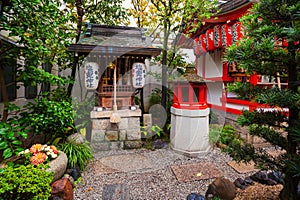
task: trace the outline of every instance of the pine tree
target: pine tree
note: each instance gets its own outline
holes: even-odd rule
[[[287,77],[288,88],[273,87],[272,89],[260,88],[251,84],[252,92],[252,100],[262,104],[266,104],[273,108],[288,108],[289,112],[287,116],[282,112],[274,111],[265,112],[255,111],[252,112],[244,111],[242,116],[238,118],[238,122],[242,125],[249,126],[249,131],[251,135],[260,136],[273,145],[284,150],[284,154],[277,158],[271,157],[262,149],[258,149],[248,144],[242,146],[236,150],[235,159],[248,161],[253,160],[260,166],[269,169],[277,170],[284,173],[284,188],[279,196],[283,199],[297,199],[297,188],[300,178],[300,158],[299,154],[300,134],[300,66],[299,62],[300,54],[299,50],[300,32],[300,2],[297,0],[259,0],[252,8],[249,13],[240,19],[244,28],[245,36],[239,43],[228,48],[225,56],[227,61],[235,61],[250,74],[258,74],[274,78],[283,77]]]

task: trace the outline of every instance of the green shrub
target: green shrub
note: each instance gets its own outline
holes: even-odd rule
[[[58,145],[58,149],[62,151],[67,155],[68,159],[68,168],[73,168],[77,166],[78,165],[82,171],[85,167],[85,164],[93,158],[92,151],[92,149],[88,142],[86,142],[82,144],[77,144],[73,141],[69,141],[71,142],[66,142],[62,144]]]
[[[0,199],[11,200],[19,200],[17,199],[26,200],[45,200],[49,198],[51,194],[51,187],[50,185],[53,179],[52,174],[45,171],[45,165],[40,165],[36,167],[32,165],[21,165],[17,167],[7,167],[3,169],[0,173]]]
[[[73,133],[74,129],[74,113],[72,103],[68,100],[54,101],[49,99],[45,97],[41,97],[43,98],[37,99],[36,98],[34,103],[30,102],[23,107],[27,110],[24,112],[20,113],[20,118],[16,120],[25,127],[29,127],[30,131],[37,134],[44,134],[46,139],[44,143],[48,142],[50,143],[56,138],[60,137],[64,139],[69,135]]]
[[[209,129],[209,142],[214,145],[218,142],[219,142],[220,136],[222,129],[222,127],[216,124],[210,124]]]
[[[215,124],[211,124],[213,125],[210,125],[209,136],[209,140],[212,144],[216,144],[224,151],[230,154],[231,156],[234,152],[234,148],[241,145],[244,141],[236,134],[236,132],[235,128],[230,125],[226,125],[223,127],[220,126]]]
[[[4,159],[5,159],[9,158],[15,154],[15,155],[24,150],[21,147],[21,142],[18,137],[27,138],[27,133],[23,131],[19,131],[18,132],[17,127],[14,127],[9,124],[4,122],[0,122],[0,150],[1,154],[0,158],[0,162]]]
[[[244,142],[236,133],[236,132],[235,128],[230,125],[225,125],[222,130],[220,135],[220,139],[219,142],[224,145],[223,150],[231,155],[233,155],[235,151],[234,149],[238,146],[239,146]]]

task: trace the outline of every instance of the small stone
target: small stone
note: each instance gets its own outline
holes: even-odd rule
[[[187,196],[187,200],[195,200],[195,198],[199,195],[195,193],[192,193]]]
[[[283,184],[284,181],[283,180],[282,174],[281,173],[276,171],[273,171],[267,174],[268,178],[273,180],[277,182],[278,183]]]
[[[58,197],[64,200],[74,200],[73,187],[71,183],[68,178],[63,178],[54,182],[51,186],[51,194],[52,198],[54,198]]]
[[[156,139],[158,140],[154,140],[152,143],[152,146],[156,149],[160,149],[167,148],[168,147],[168,143],[167,143],[164,141],[160,139]]]
[[[251,179],[262,184],[270,185],[274,185],[279,184],[274,180],[269,178],[267,173],[259,171],[260,172],[257,172],[249,177],[251,178]]]
[[[215,197],[222,198],[220,199],[227,200],[232,200],[235,198],[236,194],[236,188],[234,184],[229,180],[223,177],[218,177],[220,178],[217,178],[210,184],[206,193],[205,196],[206,199],[212,199]]]
[[[247,185],[253,185],[254,184],[250,177],[246,177],[244,180]]]
[[[81,177],[80,167],[78,165],[74,168],[70,170],[72,170],[70,175],[72,176],[75,181],[79,178]]]
[[[64,200],[64,199],[57,196],[52,196],[48,199],[51,200]]]
[[[205,197],[199,194],[195,193],[192,193],[187,196],[187,200],[205,200]]]
[[[234,185],[239,188],[243,190],[247,188],[245,187],[247,187],[245,182],[242,178],[238,178],[234,181]]]
[[[67,137],[67,142],[72,142],[76,144],[83,144],[85,142],[85,138],[82,134],[78,133],[75,133]]]
[[[129,190],[127,186],[123,184],[112,184],[110,185],[106,185],[104,186],[102,195],[102,199],[111,200],[119,199],[120,200],[125,200],[129,199]]]

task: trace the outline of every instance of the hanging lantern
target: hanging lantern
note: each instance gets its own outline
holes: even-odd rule
[[[236,22],[232,27],[232,43],[236,43],[237,41],[241,40],[241,39],[243,36],[242,30],[242,26],[240,22]]]
[[[214,27],[214,47],[217,48],[222,48],[222,35],[221,26],[219,25],[215,26]]]
[[[86,89],[91,90],[93,90],[97,88],[98,87],[99,79],[99,65],[97,63],[93,62],[87,62],[86,64],[85,62],[84,69],[85,85]]]
[[[205,52],[207,52],[206,47],[206,35],[205,34],[201,34],[199,40],[200,51],[204,53]]]
[[[206,46],[208,51],[213,51],[214,49],[214,29],[208,29],[206,32],[206,42],[207,40]]]
[[[132,77],[133,87],[136,88],[140,88],[144,87],[145,83],[146,69],[145,64],[143,63],[134,63],[132,69]]]
[[[230,46],[232,43],[232,30],[231,26],[227,25],[229,24],[225,24],[223,25],[222,26],[222,46]]]
[[[193,43],[194,45],[193,44],[194,50],[194,55],[196,56],[200,56],[200,51],[199,42],[199,38],[197,38],[199,37],[195,38]]]

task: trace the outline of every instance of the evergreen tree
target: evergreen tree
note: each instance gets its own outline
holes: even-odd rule
[[[283,199],[297,199],[297,188],[300,178],[300,158],[299,153],[300,131],[300,68],[299,60],[300,56],[299,48],[300,34],[300,2],[297,0],[260,0],[255,4],[248,14],[241,18],[242,23],[244,28],[245,36],[237,45],[234,45],[227,49],[226,60],[231,61],[235,61],[250,74],[258,74],[276,78],[283,77],[287,77],[288,88],[284,89],[277,86],[270,89],[262,88],[252,85],[252,100],[262,104],[266,104],[273,108],[289,108],[288,117],[282,112],[275,111],[271,112],[253,111],[254,112],[244,111],[242,116],[237,119],[240,124],[249,126],[249,131],[251,135],[259,136],[277,147],[283,149],[285,153],[277,158],[272,157],[266,153],[263,149],[258,149],[248,144],[239,147],[234,155],[235,159],[248,161],[253,160],[260,166],[268,169],[272,169],[280,171],[284,173],[284,188],[279,196]]]

